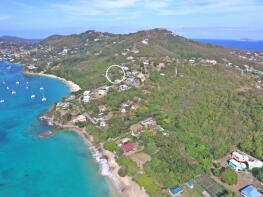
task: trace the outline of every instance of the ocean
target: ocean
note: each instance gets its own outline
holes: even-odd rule
[[[211,43],[219,45],[230,48],[235,49],[239,49],[249,51],[263,51],[263,41],[243,41],[229,40],[225,40],[207,39],[193,39],[193,40],[204,43]]]
[[[74,132],[66,131],[57,131],[54,137],[43,139],[37,139],[36,137],[39,132],[53,129],[43,121],[40,121],[38,117],[47,110],[54,102],[58,102],[61,97],[68,96],[70,92],[69,88],[63,83],[57,80],[45,77],[37,76],[27,76],[23,75],[21,66],[8,63],[4,61],[0,61],[0,100],[4,100],[0,105],[0,196],[7,197],[108,197],[112,197],[112,192],[105,178],[99,174],[99,166],[94,160],[92,153],[79,135]],[[44,97],[48,98],[46,102],[40,101]],[[31,99],[32,94],[36,95],[35,99]],[[41,86],[45,89],[43,91],[39,90]],[[17,94],[11,94],[13,90]],[[15,83],[19,80],[19,84]]]

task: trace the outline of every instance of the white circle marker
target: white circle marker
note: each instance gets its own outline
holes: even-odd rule
[[[113,84],[118,84],[125,80],[126,76],[124,68],[118,65],[111,65],[106,71],[106,77],[109,82]],[[108,77],[108,73],[111,68],[114,68],[112,67],[116,67],[121,69],[123,73],[123,76],[121,80],[118,80],[117,82],[115,81],[117,80],[113,81]]]

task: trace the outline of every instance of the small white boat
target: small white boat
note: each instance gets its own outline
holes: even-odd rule
[[[34,99],[36,97],[33,93],[31,96],[31,99]]]
[[[30,87],[26,86],[26,90],[27,89]]]
[[[19,85],[21,83],[18,81],[16,81],[16,85]]]
[[[10,89],[7,85],[6,89],[9,90]]]
[[[26,84],[29,84],[28,80],[27,82],[26,80]]]
[[[46,102],[47,99],[44,97],[42,98],[42,102]]]
[[[5,101],[6,100],[2,99],[1,98],[0,103],[4,103]]]
[[[1,83],[4,85],[7,83],[4,81]]]
[[[17,94],[15,93],[17,92],[13,90],[11,93],[13,95]]]
[[[43,90],[45,89],[42,87],[40,87],[41,92]]]

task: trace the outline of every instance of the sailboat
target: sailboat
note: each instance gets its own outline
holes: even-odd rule
[[[46,102],[47,99],[44,97],[42,98],[42,102]]]
[[[19,85],[21,83],[18,81],[16,81],[16,85]]]
[[[16,91],[12,90],[11,94],[14,95],[16,94]]]
[[[2,99],[1,98],[0,103],[4,103],[5,101],[6,100]]]
[[[43,90],[45,89],[42,87],[40,87],[41,92]]]
[[[10,89],[7,85],[6,89],[9,90]]]
[[[35,94],[32,94],[31,97],[31,99],[34,99],[36,97]]]
[[[46,97],[44,97],[44,93],[42,93],[42,102],[46,102],[47,98],[46,100]]]

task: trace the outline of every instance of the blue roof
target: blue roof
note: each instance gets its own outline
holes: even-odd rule
[[[188,181],[186,182],[187,186],[192,187],[193,187],[193,183],[190,181]]]
[[[183,192],[183,188],[179,185],[176,186],[172,188],[170,188],[170,191],[172,195],[175,195],[180,193]]]
[[[241,190],[241,194],[242,193],[247,197],[261,197],[262,195],[262,194],[258,192],[255,188],[251,186],[247,186],[247,187]]]

